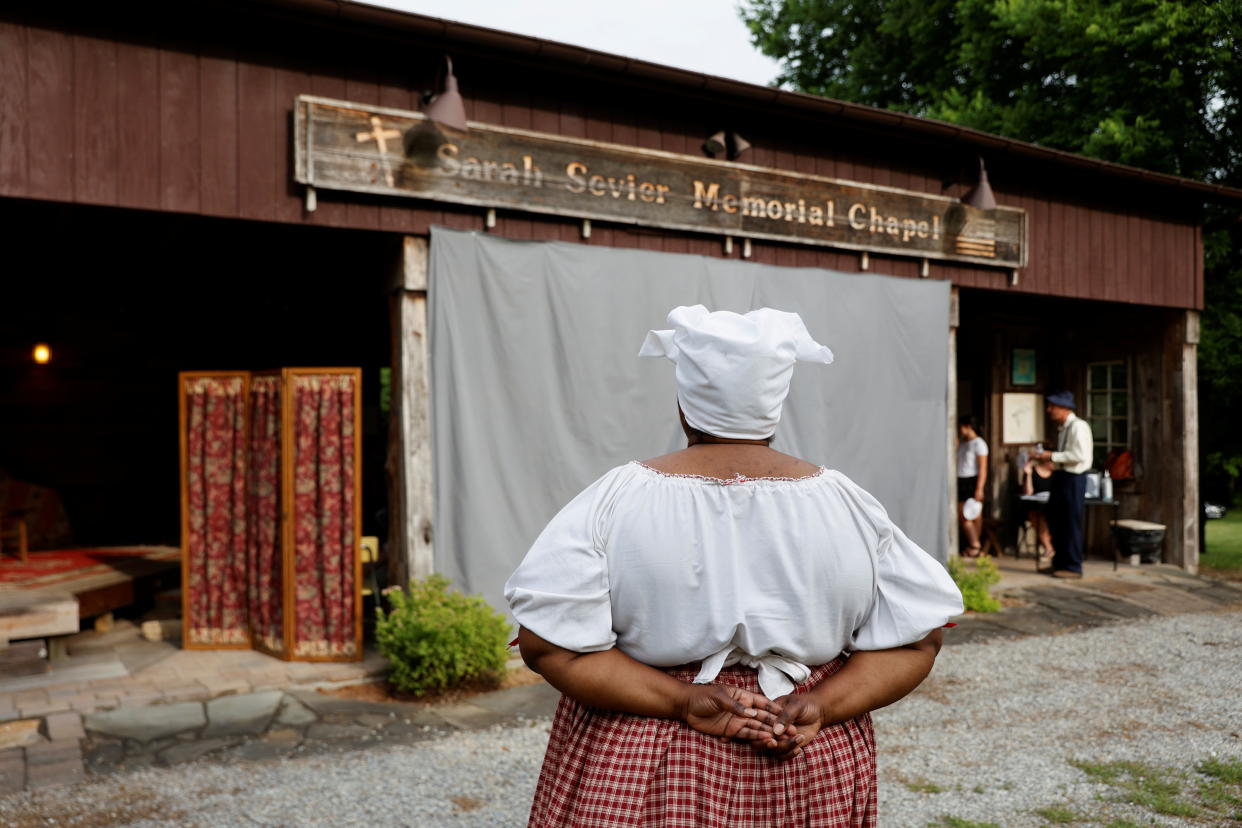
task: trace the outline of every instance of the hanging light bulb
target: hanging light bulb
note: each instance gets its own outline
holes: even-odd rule
[[[48,364],[51,360],[52,355],[50,346],[45,343],[37,343],[33,349],[33,359],[36,364]]]

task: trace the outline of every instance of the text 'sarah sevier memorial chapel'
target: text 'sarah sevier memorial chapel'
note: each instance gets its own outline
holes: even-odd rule
[[[1129,452],[1134,474],[1115,483],[1116,505],[1089,519],[1088,552],[1109,555],[1108,518],[1138,518],[1167,526],[1162,559],[1194,571],[1198,558],[1196,347],[1203,296],[1202,204],[1242,202],[1242,192],[1079,157],[938,122],[679,70],[543,40],[343,1],[200,2],[190,10],[143,2],[85,10],[32,4],[0,10],[0,216],[7,231],[0,458],[6,477],[57,492],[75,544],[180,546],[188,646],[253,646],[292,659],[359,657],[360,537],[377,536],[393,582],[437,570],[501,606],[500,585],[555,510],[607,468],[679,445],[668,366],[636,357],[642,339],[677,304],[741,311],[764,306],[797,311],[837,358],[830,371],[808,372],[792,390],[774,446],[840,470],[877,496],[916,542],[943,560],[957,547],[952,448],[959,414],[975,415],[990,446],[987,509],[1002,546],[1017,544],[1016,460],[1021,447],[1056,440],[1042,401],[1054,388],[1072,390],[1093,430],[1099,469],[1110,453]],[[50,360],[31,360],[35,342],[49,347]]]

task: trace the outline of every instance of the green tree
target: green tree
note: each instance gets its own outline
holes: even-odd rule
[[[1242,187],[1242,0],[743,0],[740,12],[758,49],[782,62],[777,85],[937,119],[1072,152],[1201,180]],[[1201,440],[1210,495],[1232,497],[1242,470],[1242,431],[1233,424],[1242,401],[1242,227],[1234,220],[1238,209],[1205,205],[1207,281],[1200,350]]]

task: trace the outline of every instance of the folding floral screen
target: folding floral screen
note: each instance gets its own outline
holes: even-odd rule
[[[288,368],[269,372],[185,372],[180,375],[182,480],[183,636],[186,648],[255,648],[288,660],[356,660],[362,657],[359,538],[360,526],[360,368]]]

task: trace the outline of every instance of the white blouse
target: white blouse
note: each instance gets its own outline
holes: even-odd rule
[[[988,456],[989,452],[986,442],[979,436],[968,441],[960,443],[957,448],[957,474],[958,478],[969,477],[979,476],[979,458]]]
[[[504,587],[517,622],[554,645],[577,652],[603,651],[615,646],[640,662],[659,667],[702,662],[696,682],[711,683],[724,665],[740,663],[757,668],[760,687],[769,698],[781,697],[810,675],[809,667],[832,660],[846,650],[880,650],[916,642],[964,610],[960,593],[943,567],[896,528],[877,500],[838,471],[823,469],[807,478],[738,478],[730,480],[667,474],[634,461],[609,471],[570,502],[548,524]]]

